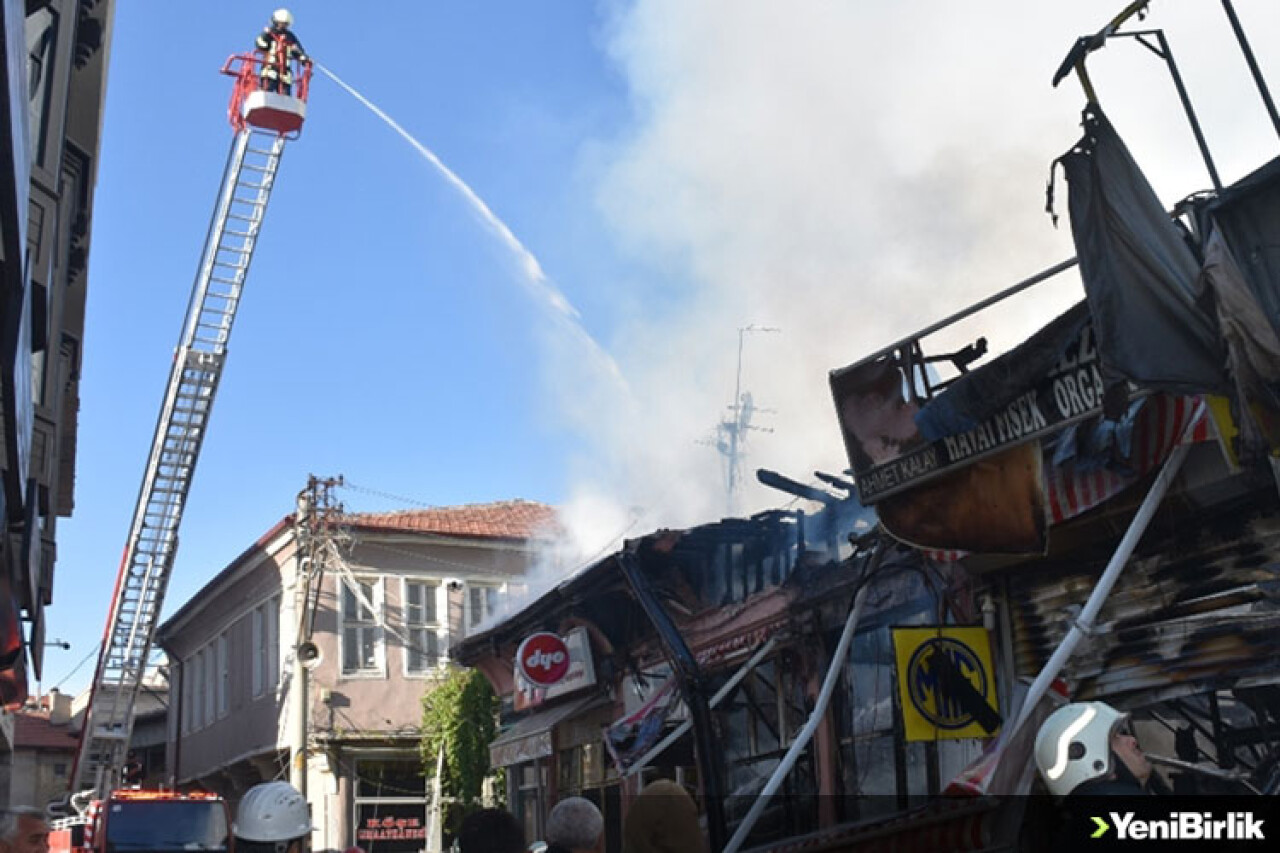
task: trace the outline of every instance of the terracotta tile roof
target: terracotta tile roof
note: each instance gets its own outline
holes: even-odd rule
[[[547,539],[555,536],[561,529],[556,519],[556,510],[552,507],[535,501],[514,500],[500,502],[381,513],[359,513],[346,516],[348,523],[357,528],[423,532],[449,536],[501,539]]]
[[[47,713],[24,711],[14,712],[14,749],[40,749],[73,752],[78,749],[78,737],[68,724],[56,725],[51,724]]]

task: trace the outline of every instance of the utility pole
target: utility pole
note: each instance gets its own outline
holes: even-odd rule
[[[307,791],[307,760],[309,721],[309,670],[318,656],[318,648],[310,641],[320,584],[331,554],[335,535],[340,535],[340,525],[344,510],[342,504],[334,499],[333,490],[343,485],[342,477],[321,479],[310,474],[306,487],[298,494],[294,526],[296,574],[294,592],[295,631],[293,649],[289,700],[291,707],[290,766],[290,783],[306,797]]]
[[[717,426],[716,448],[726,460],[726,500],[727,514],[731,516],[737,513],[737,493],[739,489],[742,445],[745,440],[745,433],[750,430],[772,433],[771,429],[752,426],[751,419],[756,412],[772,410],[756,409],[750,392],[742,391],[742,367],[745,336],[749,333],[770,333],[781,332],[780,328],[752,324],[738,329],[737,366],[733,401],[729,407],[731,417],[720,422]]]

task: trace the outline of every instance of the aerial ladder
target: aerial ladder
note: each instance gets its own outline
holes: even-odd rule
[[[249,53],[229,57],[221,72],[236,79],[228,114],[234,133],[214,211],[187,308],[117,578],[71,780],[72,801],[78,808],[119,788],[128,756],[135,702],[145,674],[178,543],[178,531],[227,354],[227,345],[285,145],[301,133],[312,69],[310,61],[299,61],[282,41],[267,92],[266,57]]]

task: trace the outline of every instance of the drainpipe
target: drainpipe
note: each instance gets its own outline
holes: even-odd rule
[[[652,624],[676,674],[683,699],[689,709],[707,816],[710,847],[714,852],[724,849],[726,830],[723,783],[723,764],[718,740],[712,728],[710,710],[706,699],[704,678],[691,652],[670,616],[663,607],[642,569],[634,549],[628,548],[616,560],[634,597]]]

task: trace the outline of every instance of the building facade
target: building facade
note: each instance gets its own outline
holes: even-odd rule
[[[14,714],[15,735],[10,796],[13,804],[42,807],[65,798],[70,778],[70,771],[79,742],[77,728],[73,725],[72,697],[55,691]]]
[[[18,708],[26,697],[28,678],[42,674],[45,629],[44,608],[52,602],[57,519],[72,513],[77,418],[91,224],[114,0],[5,0],[0,6],[0,279],[0,424],[3,434],[0,479],[6,534],[0,538],[0,708]],[[0,710],[0,802],[6,802],[14,721]]]
[[[1048,849],[1037,824],[1017,812],[1039,788],[1031,748],[1039,722],[1066,699],[1105,701],[1131,714],[1145,752],[1240,775],[1260,790],[1275,790],[1280,671],[1275,665],[1280,609],[1271,593],[1280,561],[1280,500],[1268,468],[1230,469],[1195,400],[1156,395],[1144,401],[1134,422],[1124,477],[1110,492],[1095,483],[1088,509],[1050,525],[1047,552],[1028,556],[941,551],[904,545],[883,528],[913,502],[872,508],[830,492],[814,513],[791,510],[642,536],[453,648],[457,661],[480,669],[511,708],[490,748],[491,764],[506,771],[508,802],[530,838],[543,838],[548,810],[566,795],[588,796],[606,815],[606,851],[618,851],[628,804],[652,778],[676,779],[696,795],[715,850],[737,835],[743,849],[937,849],[937,838],[982,838],[970,850]],[[1137,522],[1147,531],[1094,618],[1095,634],[1050,677],[1055,688],[1028,699],[1029,686],[1041,678]],[[1185,771],[1160,777],[1180,794],[1243,793],[1247,789]],[[1185,452],[1180,472],[1151,514],[1138,512],[1155,470]],[[560,653],[570,662],[543,684],[528,672]],[[1025,720],[1005,741],[995,741],[1026,706]],[[751,815],[763,790],[774,781],[778,792]]]
[[[234,803],[253,783],[289,777],[305,784],[315,823],[314,848],[340,850],[357,843],[368,851],[419,850],[426,840],[426,784],[419,755],[421,699],[448,660],[448,651],[467,631],[494,618],[539,555],[539,546],[554,528],[554,511],[538,503],[516,501],[399,513],[344,516],[325,536],[334,547],[322,571],[304,574],[309,563],[293,516],[282,520],[178,610],[160,629],[160,643],[170,656],[173,702],[170,715],[168,768],[172,785],[219,791]],[[370,821],[402,821],[396,841],[369,829]],[[299,642],[305,642],[302,667],[294,666]]]

